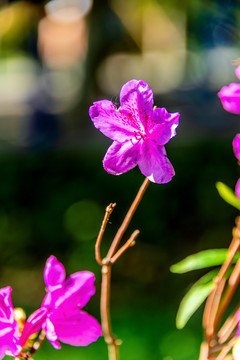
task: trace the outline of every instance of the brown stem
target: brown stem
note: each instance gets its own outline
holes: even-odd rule
[[[232,348],[235,344],[238,339],[238,337],[235,337],[231,339],[228,344],[225,345],[222,349],[220,353],[217,357],[216,360],[224,360],[225,356],[230,352]]]
[[[238,320],[236,314],[239,310],[239,307],[232,316],[228,317],[224,324],[222,326],[217,335],[218,337],[218,343],[221,344],[225,343],[229,338],[235,329],[238,324]]]
[[[108,346],[109,360],[118,360],[118,348],[121,343],[122,342],[115,338],[112,332],[110,314],[109,308],[110,300],[110,295],[111,273],[111,266],[113,265],[109,262],[102,266],[102,275],[101,296],[100,303],[101,317],[102,327],[104,339]]]
[[[111,259],[111,263],[114,264],[119,258],[128,248],[133,246],[135,245],[135,241],[140,232],[139,230],[135,230],[130,237],[126,243],[117,251],[115,255],[113,255]]]
[[[127,249],[135,244],[135,240],[139,233],[139,230],[135,230],[125,244],[116,252],[116,250],[141,200],[145,191],[149,185],[150,181],[146,178],[143,183],[138,192],[124,219],[113,240],[106,257],[102,260],[100,252],[100,246],[107,222],[112,211],[116,204],[110,204],[107,208],[95,246],[95,256],[97,261],[102,267],[102,279],[101,288],[100,307],[102,327],[104,337],[105,341],[108,345],[109,360],[118,360],[118,349],[122,341],[118,339],[113,335],[112,331],[110,315],[110,296],[111,274],[112,266]]]
[[[234,344],[235,338],[231,338],[234,334],[235,328],[237,324],[236,314],[226,320],[220,331],[216,335],[216,331],[240,281],[240,259],[236,264],[232,273],[228,281],[227,289],[222,297],[223,292],[226,280],[226,274],[232,263],[236,254],[239,250],[240,244],[240,217],[236,217],[236,225],[233,229],[233,238],[228,250],[225,262],[221,267],[217,277],[213,281],[217,284],[208,297],[205,307],[203,317],[203,325],[205,332],[205,337],[208,346],[203,349],[207,349],[207,358],[210,357],[220,351],[217,360],[223,360]],[[227,345],[223,344],[229,339],[231,339]]]
[[[206,336],[206,337],[209,343],[213,339],[215,332],[216,325],[215,327],[216,320],[216,316],[221,298],[224,288],[226,280],[223,278],[220,283],[219,282],[216,286],[216,290],[214,293],[214,294],[211,306],[211,310],[209,314],[209,318],[207,319]]]
[[[107,258],[111,259],[116,250],[116,249],[130,222],[142,198],[150,182],[146,177],[136,196],[124,219],[114,238],[107,255]]]
[[[239,248],[240,241],[239,238],[233,237],[232,241],[229,248],[227,255],[227,257],[218,274],[214,281],[215,281],[216,285],[216,286],[212,291],[207,300],[206,303],[203,316],[203,326],[205,329],[205,334],[206,338],[210,341],[210,340],[213,335],[212,330],[213,332],[213,326],[212,328],[213,321],[216,321],[213,318],[212,312],[213,312],[215,317],[216,313],[215,309],[213,310],[213,306],[217,305],[216,304],[215,298],[219,293],[218,289],[224,278],[228,270],[231,265],[234,258]],[[209,319],[211,319],[211,326],[209,323]],[[236,229],[238,228],[234,228],[235,230],[235,237],[236,235]]]
[[[96,241],[95,248],[95,256],[96,260],[101,266],[103,265],[100,251],[100,247],[102,238],[106,228],[106,226],[109,220],[109,218],[116,205],[116,203],[110,203],[107,207],[105,213],[104,219],[103,219],[101,227]]]
[[[240,279],[240,259],[239,259],[236,264],[230,277],[228,281],[228,286],[221,302],[220,305],[216,318],[216,326],[218,326],[232,298],[239,283]]]

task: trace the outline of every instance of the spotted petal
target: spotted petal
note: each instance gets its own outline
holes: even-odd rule
[[[223,108],[227,111],[236,114],[240,114],[240,84],[235,83],[231,83],[229,86],[225,86],[219,91],[218,95],[222,103]]]
[[[106,136],[113,140],[118,140],[116,141],[122,142],[129,138],[133,137],[136,130],[128,121],[125,115],[120,113],[112,102],[108,100],[98,101],[93,103],[95,104],[89,108],[89,114],[93,122],[95,127],[99,130]]]
[[[153,109],[153,94],[151,89],[147,83],[142,80],[137,80],[133,79],[135,80],[131,80],[125,84],[123,86],[120,93],[120,100],[121,106],[118,111],[122,112],[126,116],[128,123],[134,127],[139,130],[144,130],[147,126],[149,118],[151,118]]]
[[[145,141],[142,146],[141,151],[141,155],[138,161],[138,165],[142,173],[151,181],[160,184],[169,182],[175,174],[173,167],[171,163],[167,157],[166,152],[164,146],[157,145],[154,141]]]
[[[111,174],[115,175],[119,175],[126,172],[130,170],[136,166],[139,152],[139,143],[133,144],[132,141],[125,141],[124,143],[120,143],[115,141],[109,148],[104,158],[103,163],[105,170]]]

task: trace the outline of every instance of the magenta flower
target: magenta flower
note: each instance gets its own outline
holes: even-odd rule
[[[47,293],[40,308],[31,315],[27,321],[23,330],[21,338],[21,345],[25,344],[30,335],[42,329],[46,332],[46,336],[53,346],[57,349],[61,348],[59,341],[75,346],[85,346],[92,342],[96,341],[102,334],[101,328],[96,319],[81,309],[86,305],[90,298],[95,292],[94,282],[95,278],[94,274],[87,271],[83,271],[72,274],[66,280],[66,275],[64,267],[53,255],[47,260],[44,272],[44,278],[47,289]]]
[[[141,80],[131,80],[122,87],[120,94],[120,107],[117,109],[115,105],[109,100],[103,100],[95,102],[89,109],[89,114],[96,128],[100,130],[103,134],[113,140],[113,143],[108,150],[104,158],[103,163],[105,170],[111,174],[118,175],[126,172],[138,165],[141,171],[150,181],[158,183],[166,183],[170,181],[175,173],[172,165],[167,157],[164,145],[176,134],[175,130],[179,122],[180,113],[168,113],[165,108],[153,108],[153,94],[151,89],[148,84]]]
[[[238,163],[240,164],[240,134],[237,134],[233,140],[232,144],[233,146],[233,151],[237,159],[238,159]],[[235,189],[235,193],[239,200],[240,198],[240,179],[239,179],[236,184]]]
[[[219,92],[218,95],[222,103],[224,109],[229,112],[236,114],[240,114],[240,83],[232,83],[228,86],[224,86]],[[235,71],[236,76],[240,79],[240,66],[238,66],[238,67]]]
[[[19,330],[18,325],[14,318],[14,309],[12,304],[11,295],[12,290],[9,286],[4,288],[0,289],[0,360],[6,355],[16,356],[20,353],[21,349],[19,338]]]
[[[240,160],[240,134],[238,133],[233,140],[232,144],[233,146],[233,150],[235,155],[239,162]]]

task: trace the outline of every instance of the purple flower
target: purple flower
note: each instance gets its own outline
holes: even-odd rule
[[[228,86],[224,86],[219,92],[218,95],[222,103],[224,109],[229,112],[236,114],[240,114],[240,84],[238,83],[232,83]],[[235,71],[236,76],[240,79],[240,66],[238,66],[238,67]]]
[[[233,146],[233,151],[235,155],[238,160],[238,161],[240,165],[240,134],[237,134],[233,140],[232,144]],[[235,189],[236,196],[240,199],[240,179],[239,179],[236,184]]]
[[[232,144],[233,146],[233,151],[235,155],[239,162],[240,160],[240,134],[238,133],[233,140]]]
[[[21,338],[21,345],[25,344],[30,335],[42,329],[46,332],[46,336],[53,346],[57,349],[61,347],[58,341],[75,346],[85,346],[92,342],[96,341],[102,334],[101,328],[96,319],[81,309],[86,305],[90,298],[95,292],[94,282],[95,278],[94,274],[87,271],[83,271],[72,274],[66,280],[66,275],[64,267],[54,256],[50,256],[46,263],[44,271],[44,278],[47,289],[47,292],[40,309],[34,312],[27,321],[23,330]]]
[[[151,89],[148,84],[141,80],[131,80],[122,87],[120,94],[120,106],[118,109],[111,101],[105,100],[94,102],[94,105],[90,107],[89,114],[96,128],[100,130],[103,134],[113,140],[113,143],[108,150],[104,158],[103,162],[105,170],[111,174],[118,175],[126,172],[138,165],[141,171],[150,181],[158,183],[166,183],[170,181],[175,173],[172,165],[167,157],[164,145],[176,134],[175,130],[179,122],[180,113],[168,113],[165,108],[153,108],[153,94]]]
[[[14,309],[12,304],[11,295],[12,290],[9,286],[4,288],[0,289],[0,360],[6,355],[16,356],[20,353],[21,349],[19,338],[19,330],[18,325],[14,318]]]

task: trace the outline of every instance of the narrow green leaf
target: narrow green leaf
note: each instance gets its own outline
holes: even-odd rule
[[[227,253],[227,249],[211,249],[207,250],[201,251],[195,254],[187,256],[186,258],[175,264],[170,267],[170,271],[174,273],[183,273],[194,270],[214,266],[220,265],[225,261]]]
[[[181,302],[177,313],[176,320],[176,327],[181,330],[186,324],[191,317],[205,300],[215,286],[213,279],[217,274],[218,270],[216,269],[206,274],[202,277],[194,284],[183,298]]]
[[[222,198],[226,202],[239,210],[240,210],[240,201],[237,197],[233,190],[222,182],[218,182],[216,183],[216,187],[217,189],[219,194]]]

